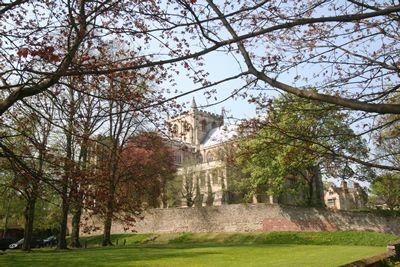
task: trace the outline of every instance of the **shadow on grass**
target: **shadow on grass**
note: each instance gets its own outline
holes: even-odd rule
[[[128,247],[111,247],[99,248],[77,249],[67,251],[45,250],[36,250],[30,253],[12,251],[14,252],[6,253],[0,257],[0,265],[3,266],[1,257],[7,257],[6,266],[80,266],[84,267],[89,266],[130,266],[133,264],[140,264],[140,262],[147,262],[157,260],[166,260],[174,258],[187,258],[187,259],[200,257],[208,255],[222,254],[214,251],[190,251],[191,247],[173,246],[140,247],[130,246]],[[175,251],[179,247],[179,251]]]

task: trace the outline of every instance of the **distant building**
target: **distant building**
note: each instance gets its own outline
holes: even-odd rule
[[[230,184],[235,174],[233,170],[226,165],[226,156],[230,154],[235,146],[235,141],[238,137],[238,125],[224,125],[224,116],[204,111],[198,109],[194,98],[191,107],[188,111],[182,113],[168,120],[169,129],[169,133],[172,145],[175,149],[175,161],[178,167],[178,174],[183,178],[183,195],[182,206],[203,205],[220,205],[226,203],[233,203],[237,200],[235,195],[229,192]],[[264,192],[253,196],[253,202],[275,202],[293,205],[303,205],[306,203],[305,198],[309,190],[303,191],[295,186],[296,177],[289,177],[285,182],[285,186],[292,189],[287,191],[299,190],[295,193],[286,192],[275,198],[269,197]],[[313,193],[313,204],[323,205],[323,190],[322,179],[318,167],[312,179]]]
[[[368,200],[368,196],[364,189],[357,183],[353,183],[353,187],[348,187],[347,181],[343,180],[340,187],[333,185],[329,186],[325,192],[324,197],[325,203],[328,208],[336,209],[341,210],[347,210],[360,209],[365,208]]]
[[[193,202],[199,202],[203,205],[220,205],[227,201],[223,198],[227,187],[227,169],[224,161],[223,144],[226,144],[229,140],[233,140],[236,135],[235,126],[224,126],[224,116],[204,111],[198,109],[194,98],[191,108],[187,111],[168,120],[170,137],[175,148],[175,161],[178,166],[178,175],[184,176],[185,181],[183,181],[186,194],[193,196]],[[187,205],[185,198],[182,205]],[[191,181],[186,180],[191,178]]]

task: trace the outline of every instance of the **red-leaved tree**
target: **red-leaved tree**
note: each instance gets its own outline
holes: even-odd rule
[[[112,244],[109,238],[112,220],[122,221],[128,230],[140,218],[140,214],[146,206],[153,206],[166,205],[165,192],[166,181],[174,177],[175,170],[172,151],[166,142],[156,133],[151,132],[149,133],[140,133],[131,137],[121,149],[116,157],[116,161],[110,158],[114,153],[104,146],[97,147],[97,172],[93,179],[94,183],[91,188],[91,192],[87,202],[88,208],[94,214],[104,218],[105,223],[104,227],[103,246]],[[107,142],[111,144],[111,140],[102,140],[103,144]]]

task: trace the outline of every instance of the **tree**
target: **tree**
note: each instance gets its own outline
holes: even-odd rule
[[[395,173],[388,173],[378,176],[371,184],[371,190],[374,195],[376,195],[379,200],[383,201],[391,211],[400,208],[400,195],[399,174]]]
[[[79,236],[83,204],[87,188],[92,181],[89,176],[93,171],[93,167],[90,163],[91,155],[90,147],[93,142],[92,138],[98,129],[105,121],[102,101],[99,95],[101,91],[97,88],[102,85],[99,80],[78,78],[65,80],[65,85],[58,89],[58,95],[50,99],[55,105],[58,111],[58,121],[57,126],[63,130],[64,137],[60,142],[63,146],[62,151],[66,158],[64,173],[67,174],[62,177],[62,186],[61,195],[63,208],[60,225],[60,230],[59,247],[66,248],[66,242],[65,238],[68,212],[72,212],[72,224],[70,244],[73,247],[80,247]],[[65,86],[69,88],[64,89]]]
[[[5,168],[13,177],[9,185],[12,188],[25,199],[24,218],[24,242],[22,248],[24,250],[30,250],[30,247],[33,231],[36,205],[40,198],[45,196],[44,191],[45,182],[49,183],[46,170],[46,166],[50,156],[49,149],[49,140],[52,127],[51,123],[45,121],[35,113],[25,107],[21,106],[14,109],[13,118],[9,120],[10,124],[3,128],[5,132],[4,137],[0,144],[4,154],[7,159],[9,164]],[[47,103],[43,104],[43,100],[38,97],[35,99],[31,99],[32,104],[40,105],[50,114],[54,113],[54,106]]]
[[[147,203],[151,207],[167,207],[167,183],[174,179],[176,168],[174,164],[173,154],[172,150],[166,141],[157,132],[142,132],[132,137],[125,146],[121,155],[125,164],[124,168],[129,169],[129,176],[139,181],[142,185],[142,193],[144,196],[143,202]]]
[[[140,218],[140,214],[146,206],[158,207],[160,205],[165,205],[165,186],[166,182],[174,177],[175,167],[173,164],[172,153],[169,147],[161,137],[156,132],[140,132],[142,133],[131,134],[128,139],[124,142],[121,148],[115,152],[109,151],[112,146],[113,140],[108,141],[108,137],[100,141],[102,145],[108,142],[109,146],[98,145],[96,159],[98,167],[94,180],[96,181],[91,188],[95,193],[92,193],[93,199],[88,200],[94,204],[90,207],[94,213],[104,218],[104,227],[103,246],[111,245],[110,240],[107,240],[113,219],[124,222],[127,229],[133,226],[136,220]],[[115,159],[112,158],[113,153],[117,154]]]
[[[242,3],[246,11],[241,12],[242,19],[229,18],[226,14],[230,8],[226,8],[222,12],[220,7],[211,0],[206,0],[209,6],[222,24],[225,31],[233,39],[237,41],[237,50],[242,56],[248,71],[258,79],[270,86],[301,97],[343,106],[352,109],[380,113],[399,113],[399,105],[388,103],[370,103],[374,100],[378,101],[398,87],[395,83],[392,87],[389,83],[379,87],[371,94],[378,82],[372,74],[373,69],[378,70],[385,79],[391,77],[397,82],[398,69],[395,65],[396,60],[391,61],[386,65],[384,59],[391,49],[383,42],[372,48],[377,35],[396,47],[396,36],[389,33],[399,19],[396,14],[400,7],[389,1],[384,2],[372,1],[368,3],[356,1],[345,1],[341,4],[326,2],[310,2],[300,1],[293,3],[282,4],[278,1],[266,1],[254,4]],[[326,78],[320,82],[321,86],[326,92],[305,89],[309,84],[300,87],[292,84],[303,77],[306,84],[315,75],[321,75]],[[345,87],[353,83],[360,84],[360,90],[368,87],[367,93],[355,94],[359,98],[351,98],[332,93],[337,88],[340,93],[346,91]],[[284,83],[278,80],[277,76],[303,66],[310,68],[294,77],[291,82]],[[254,48],[264,48],[261,54],[257,53]],[[312,65],[320,67],[313,70]],[[365,79],[356,79],[362,75]],[[331,66],[331,71],[324,68]],[[394,46],[392,51],[398,51]],[[361,52],[361,47],[366,49]],[[384,26],[379,28],[378,24]]]
[[[0,14],[7,27],[1,27],[7,53],[2,54],[4,74],[4,89],[10,90],[1,103],[0,108],[1,114],[17,101],[29,96],[43,92],[58,82],[61,77],[76,75],[100,75],[108,73],[159,67],[166,65],[173,67],[179,61],[188,70],[193,70],[195,65],[202,66],[201,57],[215,51],[221,51],[225,53],[240,52],[246,69],[240,73],[220,80],[251,76],[264,82],[269,86],[306,98],[343,106],[351,109],[380,113],[400,113],[400,105],[385,102],[385,97],[395,91],[398,86],[398,68],[397,64],[398,37],[392,29],[396,29],[400,7],[392,1],[343,1],[339,3],[326,1],[298,1],[283,4],[279,1],[229,1],[220,5],[209,0],[205,1],[152,2],[118,1],[99,3],[88,1],[59,2],[49,1],[36,5],[27,1],[15,1],[1,9]],[[76,57],[78,49],[94,45],[103,36],[115,40],[117,36],[136,41],[131,44],[133,55],[125,58],[119,66],[96,64],[89,64],[90,53],[77,61]],[[318,91],[307,90],[311,84],[296,87],[296,81],[303,76],[309,82],[314,74],[323,76]],[[278,77],[285,72],[292,73],[303,66],[310,68],[285,83]],[[26,14],[26,10],[39,16],[37,21],[48,21],[45,25],[33,23]],[[349,96],[345,95],[348,86],[355,83],[360,85],[360,90]],[[205,76],[198,72],[192,79],[205,82]],[[396,84],[387,83],[378,87],[381,77]],[[137,56],[137,51],[145,51],[146,57]],[[153,49],[155,44],[160,44],[162,51]],[[200,46],[199,50],[191,51],[195,44]],[[53,38],[56,34],[66,38]],[[382,75],[374,75],[375,70]],[[147,46],[151,41],[153,46]]]
[[[177,184],[179,195],[178,193],[179,198],[183,198],[187,207],[192,207],[195,203],[196,198],[200,191],[198,183],[199,183],[198,178],[196,174],[196,166],[198,162],[195,158],[189,156],[184,158],[181,169],[180,173],[178,175],[180,183]]]
[[[382,162],[390,163],[390,165],[395,166],[400,166],[400,153],[399,149],[400,143],[399,119],[400,119],[399,115],[395,114],[389,114],[380,117],[375,123],[374,127],[380,130],[376,131],[374,135],[374,139],[378,157],[381,158]],[[396,94],[389,100],[393,103],[397,103],[399,100],[399,96],[400,95]]]
[[[368,151],[362,139],[353,132],[346,122],[348,118],[346,113],[342,112],[334,106],[304,99],[285,94],[272,102],[265,118],[251,121],[249,125],[253,127],[251,133],[248,131],[239,144],[238,157],[237,163],[243,168],[244,173],[249,175],[252,194],[267,193],[278,197],[282,192],[305,186],[307,205],[324,205],[321,201],[322,190],[321,177],[321,170],[326,175],[333,177],[351,178],[358,173],[346,158],[361,158],[366,157]],[[292,192],[298,194],[299,189]],[[288,186],[288,180],[292,185]]]
[[[124,168],[122,158],[122,154],[127,144],[135,134],[143,130],[146,125],[155,121],[158,121],[157,112],[153,109],[137,111],[137,107],[143,106],[150,102],[155,98],[159,98],[159,94],[150,89],[144,81],[146,76],[138,74],[134,76],[118,75],[111,75],[104,81],[103,86],[108,87],[108,91],[104,97],[105,101],[103,108],[107,119],[104,125],[105,132],[102,136],[102,140],[98,140],[99,144],[101,164],[99,173],[105,182],[102,185],[103,189],[98,190],[105,201],[102,211],[104,218],[104,229],[102,245],[105,246],[112,245],[111,240],[111,226],[114,215],[117,210],[117,195],[120,191],[119,189],[124,178],[123,172]],[[140,202],[138,200],[131,204],[133,209],[137,208]],[[137,184],[131,183],[132,187]]]
[[[399,37],[396,32],[400,7],[393,0],[377,1],[309,1],[305,0],[293,2],[240,0],[215,3],[211,0],[199,1],[114,1],[101,3],[83,0],[66,2],[46,1],[37,4],[26,1],[15,1],[2,5],[0,13],[1,18],[0,31],[2,45],[1,62],[2,97],[0,103],[0,114],[4,114],[13,104],[30,96],[53,90],[68,77],[87,77],[103,79],[108,75],[133,75],[139,71],[145,73],[159,73],[156,83],[169,82],[164,88],[168,90],[175,81],[174,76],[184,70],[198,87],[166,99],[154,99],[145,106],[135,107],[135,111],[162,104],[192,92],[207,89],[206,94],[211,96],[217,91],[216,86],[223,83],[241,79],[239,87],[232,91],[232,96],[242,96],[266,105],[271,95],[263,94],[254,96],[246,89],[279,90],[304,98],[332,104],[360,112],[360,116],[369,118],[381,114],[400,114],[400,105],[389,100],[399,87],[398,46]],[[236,59],[239,67],[230,74],[211,81],[204,66],[208,63],[210,53],[218,53],[223,56]],[[119,40],[127,45],[128,51],[124,55],[110,60],[103,52],[108,40]],[[377,164],[375,160],[361,163],[374,167],[399,170],[398,166]],[[46,23],[37,23],[29,18],[34,14],[38,20]],[[363,133],[366,134],[377,129],[372,127]],[[237,52],[242,58],[235,57]],[[309,90],[313,86],[317,90]]]
[[[23,224],[23,213],[25,202],[16,192],[12,185],[13,179],[14,179],[13,174],[8,171],[4,171],[7,169],[7,163],[2,162],[2,172],[0,184],[1,195],[0,208],[0,213],[2,233],[2,237],[4,238],[7,236],[8,228],[10,224],[14,225]]]

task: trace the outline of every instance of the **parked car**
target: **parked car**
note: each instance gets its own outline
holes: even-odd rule
[[[43,240],[43,246],[48,247],[55,246],[57,243],[57,237],[53,235],[51,236],[50,236]]]
[[[41,239],[36,238],[32,238],[30,245],[31,248],[39,248],[43,247],[43,240]],[[18,249],[22,248],[22,247],[24,240],[25,239],[20,239],[20,240],[16,242],[9,245],[9,248],[12,249]]]
[[[10,238],[2,238],[4,239],[0,239],[0,250],[4,251],[8,249],[11,244],[15,242],[15,240]]]

